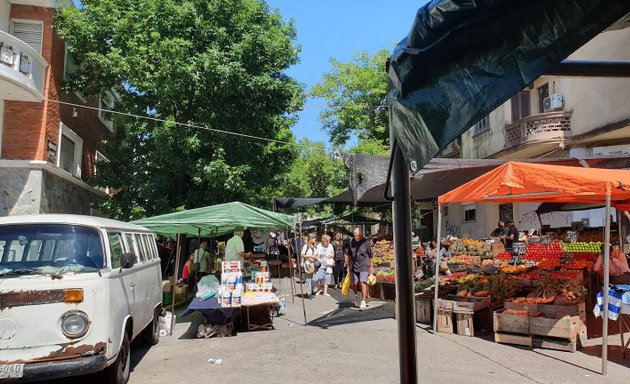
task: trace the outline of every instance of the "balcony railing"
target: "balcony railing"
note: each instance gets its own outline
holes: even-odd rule
[[[571,112],[557,111],[529,116],[506,126],[506,132],[505,136],[506,144],[506,150],[523,144],[536,143],[543,141],[556,140],[571,137]]]
[[[0,99],[30,101],[39,101],[43,100],[44,94],[44,81],[46,70],[48,64],[39,53],[26,43],[12,35],[0,30]]]

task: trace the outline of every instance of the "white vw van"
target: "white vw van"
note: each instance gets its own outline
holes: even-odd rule
[[[158,318],[162,309],[161,271],[158,252],[154,234],[145,228],[128,223],[88,216],[50,214],[46,215],[14,216],[0,218],[0,383],[15,381],[22,382],[86,374],[103,370],[109,382],[119,384],[128,382],[130,369],[130,342],[139,334],[147,345],[158,343]]]

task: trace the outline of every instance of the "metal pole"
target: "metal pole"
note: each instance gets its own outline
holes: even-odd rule
[[[176,249],[177,249],[176,253],[175,268],[174,272],[173,289],[172,301],[171,310],[171,325],[169,335],[172,337],[175,320],[175,298],[176,288],[178,280],[178,273],[180,256],[181,246],[181,225],[178,229],[177,242]]]
[[[392,173],[392,193],[394,197],[393,206],[394,232],[394,242],[396,269],[396,303],[397,309],[400,379],[400,384],[417,384],[417,364],[413,276],[411,245],[411,212],[410,175],[401,150],[397,145],[393,154]]]
[[[292,241],[288,243],[289,263],[289,272],[291,291],[291,298],[293,304],[295,300],[294,274],[293,265],[293,243]],[[294,239],[296,239],[295,235],[294,234]],[[297,262],[297,256],[296,258],[296,264]]]
[[[603,308],[602,341],[602,375],[607,375],[608,336],[608,316],[609,312],[608,307],[609,298],[608,291],[609,282],[610,250],[610,220],[611,198],[610,193],[606,196],[605,219],[605,237],[604,241],[605,247],[603,256],[604,260],[604,268],[603,287],[604,291],[603,296]]]
[[[439,292],[439,268],[440,264],[441,248],[441,218],[441,207],[438,201],[437,212],[437,245],[438,249],[436,253],[435,263],[434,288],[434,304],[433,331],[435,335],[437,332],[437,316],[438,306],[437,304]]]
[[[304,322],[304,326],[306,326],[307,322],[304,297],[303,279],[301,265],[301,249],[299,249],[297,253],[298,255],[298,267],[300,283],[301,298],[303,310]],[[300,222],[300,237],[302,233],[302,222]],[[302,238],[302,249],[304,244],[304,242]],[[310,292],[309,295],[310,297]]]

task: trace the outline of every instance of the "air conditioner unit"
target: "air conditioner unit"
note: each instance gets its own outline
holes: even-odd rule
[[[561,94],[553,94],[543,99],[543,108],[544,112],[548,112],[557,110],[561,110],[563,107],[563,99]]]

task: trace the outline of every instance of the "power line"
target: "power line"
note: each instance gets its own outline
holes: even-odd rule
[[[280,144],[301,146],[301,144],[280,140],[245,134],[242,133],[229,131],[193,124],[167,120],[153,117],[140,115],[95,107],[87,105],[79,104],[44,98],[46,101],[75,107],[103,112],[141,119],[163,123],[167,123],[190,128],[205,130],[213,132],[236,136],[255,140],[271,142]]]

